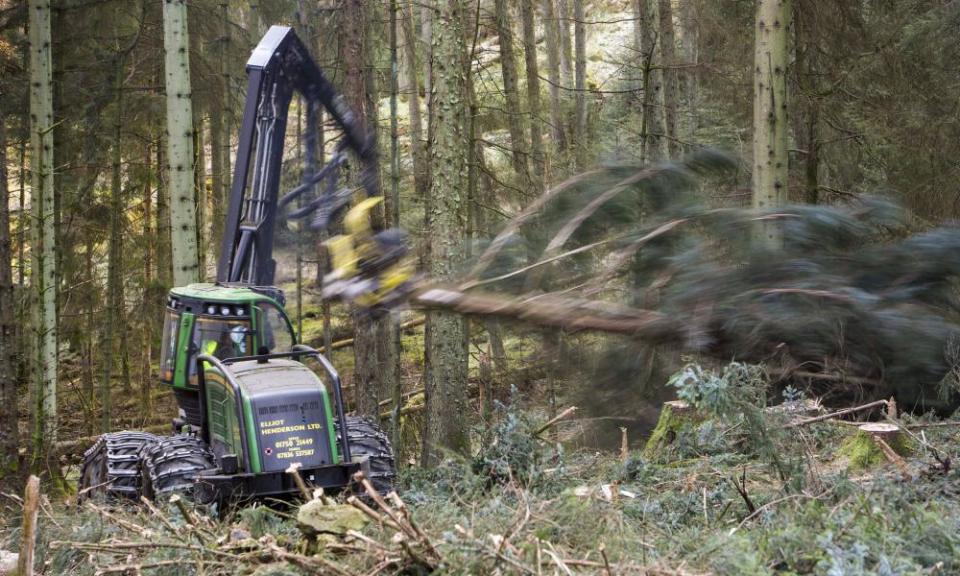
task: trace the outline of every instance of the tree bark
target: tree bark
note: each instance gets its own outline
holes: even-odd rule
[[[573,40],[570,31],[571,17],[570,4],[570,0],[557,0],[556,9],[556,20],[558,24],[558,28],[560,41],[560,64],[563,81],[563,86],[569,89],[574,84],[573,59]]]
[[[415,31],[413,1],[409,0],[404,11],[403,20],[404,45],[405,49],[407,81],[410,87],[410,91],[408,99],[408,108],[413,166],[414,194],[418,197],[426,192],[429,187],[429,169],[423,133],[420,94],[420,84],[418,74],[418,53],[416,48],[418,40]],[[430,68],[428,63],[424,68]]]
[[[434,172],[427,202],[427,223],[430,252],[427,270],[435,278],[452,278],[462,257],[463,231],[463,208],[460,194],[465,174],[468,143],[463,132],[464,68],[463,17],[461,0],[445,0],[440,2],[435,16],[433,65],[434,77],[433,113],[436,117],[431,153],[431,162]],[[429,311],[425,333],[425,396],[427,421],[423,436],[423,461],[426,466],[435,464],[441,459],[443,447],[464,454],[469,447],[467,424],[467,322],[462,316],[445,311]]]
[[[0,427],[0,485],[9,488],[16,485],[18,474],[19,422],[17,395],[17,362],[18,344],[16,336],[16,313],[14,305],[14,286],[11,263],[12,257],[10,230],[8,179],[7,168],[7,146],[5,124],[0,116],[0,422],[7,423]]]
[[[680,75],[683,108],[684,112],[680,122],[680,132],[683,138],[693,141],[699,127],[698,96],[699,81],[698,76],[699,42],[699,23],[696,16],[696,0],[681,0],[680,9],[681,51],[683,62],[687,67],[684,73]]]
[[[122,101],[123,59],[117,54],[115,76],[115,98],[114,139],[112,152],[110,210],[110,230],[108,252],[107,302],[103,314],[103,334],[100,347],[103,377],[100,384],[101,416],[101,432],[105,433],[111,431],[112,403],[112,379],[114,364],[116,359],[115,332],[116,327],[120,326],[120,339],[125,340],[125,317],[123,310],[122,270],[124,206],[122,195],[122,176],[121,172],[122,150]]]
[[[561,105],[560,48],[560,29],[556,14],[554,0],[543,0],[545,39],[545,43],[547,55],[548,77],[550,100],[550,111],[551,133],[554,145],[557,151],[562,152],[566,150],[567,145]]]
[[[678,158],[681,153],[677,130],[678,118],[679,86],[676,53],[676,45],[672,9],[672,0],[659,0],[659,17],[660,39],[663,73],[663,89],[664,111],[668,154],[670,158]]]
[[[753,194],[752,199],[753,208],[763,210],[783,205],[786,200],[788,174],[786,77],[787,65],[787,33],[791,14],[790,0],[758,0],[757,5],[754,74]],[[771,249],[775,249],[781,245],[782,239],[779,229],[774,221],[764,220],[757,223],[754,237],[757,242]]]
[[[527,82],[527,97],[530,122],[530,132],[531,152],[533,171],[531,184],[533,193],[538,195],[543,191],[546,177],[545,157],[542,140],[541,117],[541,90],[537,57],[534,9],[534,0],[521,0],[521,18],[522,22]]]
[[[643,80],[643,97],[641,121],[641,163],[656,163],[666,158],[665,134],[666,130],[663,111],[663,90],[662,71],[659,66],[660,56],[658,37],[659,10],[657,0],[635,0],[635,24],[638,28],[635,34],[637,49],[641,56],[641,69]]]
[[[528,148],[526,143],[525,126],[521,109],[518,84],[519,84],[512,25],[513,21],[507,0],[495,0],[495,18],[500,47],[500,60],[508,130],[511,138],[512,158],[513,167],[521,187],[525,188],[530,184],[528,157]]]
[[[35,465],[40,466],[46,455],[46,447],[56,442],[58,358],[56,319],[56,273],[54,165],[51,36],[51,5],[49,0],[29,0],[29,36],[31,49],[30,68],[31,161],[34,234],[31,249],[33,259],[31,277],[34,307],[33,335],[35,344],[33,358],[35,379],[32,400],[32,455]]]
[[[379,416],[379,401],[391,393],[397,373],[391,345],[391,317],[373,318],[359,310],[354,310],[355,339],[354,354],[355,359],[354,388],[357,413],[374,418]],[[368,9],[372,6],[361,0],[344,0],[342,5],[341,38],[346,74],[344,93],[357,116],[358,121],[368,126],[376,126],[375,86],[369,61]],[[382,211],[370,215],[374,228],[384,228],[386,214]]]
[[[173,272],[173,284],[183,286],[199,281],[199,265],[193,173],[193,115],[191,97],[189,43],[186,0],[167,0],[163,5],[165,66],[167,149],[167,181],[170,203],[169,207]]]
[[[575,165],[578,171],[586,169],[588,148],[587,135],[586,84],[586,33],[584,5],[584,0],[573,0],[575,52],[575,110],[573,143],[575,152]]]

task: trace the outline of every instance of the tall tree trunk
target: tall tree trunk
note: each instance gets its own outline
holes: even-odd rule
[[[698,76],[699,42],[699,24],[696,14],[696,0],[681,0],[680,9],[681,50],[683,62],[687,67],[685,72],[681,76],[684,113],[680,123],[681,127],[680,132],[682,137],[690,141],[694,141],[696,132],[699,127],[698,98],[699,83]]]
[[[220,68],[222,95],[221,130],[221,146],[219,150],[222,172],[221,189],[215,194],[223,204],[222,210],[226,210],[230,197],[231,183],[232,122],[234,113],[233,104],[233,95],[230,57],[231,29],[229,21],[229,1],[220,0],[221,17]],[[225,220],[225,211],[222,218],[217,219],[217,224],[220,233],[213,245],[219,247]]]
[[[354,387],[357,413],[374,418],[379,416],[379,401],[390,394],[397,376],[390,339],[391,317],[374,318],[356,309],[354,314],[355,336],[354,350],[355,360]],[[368,126],[376,127],[375,87],[369,61],[368,10],[372,6],[360,0],[344,0],[342,7],[341,35],[346,73],[344,90],[347,100],[357,115],[359,121]],[[380,212],[370,216],[376,229],[384,226],[386,214]]]
[[[432,82],[433,74],[432,70],[433,52],[433,22],[434,10],[433,3],[438,0],[428,0],[418,3],[415,2],[411,5],[419,5],[421,10],[421,41],[423,48],[423,65],[424,69],[423,74],[424,93],[428,103],[430,102],[432,93]]]
[[[547,54],[548,77],[550,100],[550,111],[551,133],[556,150],[562,152],[566,150],[567,145],[561,103],[560,50],[560,29],[555,10],[554,0],[543,0],[545,36],[545,42]]]
[[[573,0],[575,51],[575,87],[576,91],[575,100],[574,136],[575,164],[578,171],[586,169],[588,148],[587,135],[586,86],[586,33],[584,5],[584,0]]]
[[[430,246],[429,274],[438,279],[452,278],[462,257],[464,208],[460,197],[465,173],[468,143],[463,132],[464,69],[463,8],[460,0],[442,0],[435,14],[433,68],[434,74],[433,113],[436,117],[431,148],[432,183],[427,200],[427,229]],[[423,462],[429,466],[441,459],[443,447],[464,454],[469,447],[467,423],[467,336],[467,322],[462,316],[443,311],[429,311],[425,332],[425,396],[427,421],[423,436]]]
[[[560,41],[560,64],[563,81],[563,86],[568,89],[574,84],[573,41],[570,30],[571,21],[570,0],[557,0],[556,9],[556,20],[558,24],[558,28]]]
[[[820,137],[820,88],[818,80],[820,73],[817,34],[817,14],[812,10],[804,10],[803,5],[794,5],[795,61],[794,76],[796,80],[796,92],[799,98],[798,114],[790,115],[799,147],[806,151],[804,169],[804,200],[810,204],[817,204],[819,199]]]
[[[408,108],[414,180],[414,192],[417,197],[426,193],[429,187],[429,166],[423,134],[418,69],[417,39],[414,22],[415,14],[412,0],[408,1],[403,17],[403,26],[407,81],[411,89],[408,100]],[[429,91],[426,96],[429,100]]]
[[[156,160],[155,164],[157,183],[157,199],[156,220],[157,242],[156,251],[157,273],[157,280],[165,290],[173,286],[171,245],[172,235],[170,212],[170,203],[169,190],[164,177],[167,172],[163,150],[163,137],[158,137],[155,141]]]
[[[11,263],[12,257],[10,231],[6,128],[3,115],[0,113],[0,422],[6,423],[0,429],[0,485],[9,488],[16,485],[18,473],[19,423],[17,392],[17,362],[18,344],[16,338],[16,322],[14,302],[14,286]]]
[[[786,84],[787,58],[787,35],[791,13],[790,0],[757,0],[754,78],[753,197],[753,208],[766,209],[783,205],[786,200],[788,177],[788,148]],[[777,224],[769,219],[758,223],[755,233],[755,241],[774,250],[782,244],[782,238]]]
[[[637,48],[641,56],[641,68],[643,80],[643,97],[641,123],[641,162],[646,163],[654,163],[663,160],[666,156],[665,134],[666,130],[663,111],[662,71],[659,67],[660,57],[659,42],[657,42],[659,21],[658,0],[635,0],[635,25],[639,29],[635,35],[639,41]]]
[[[167,146],[169,204],[173,273],[173,283],[178,286],[184,286],[198,281],[200,275],[197,239],[193,170],[193,116],[191,98],[189,47],[186,0],[167,0],[163,5],[164,32]]]
[[[34,306],[34,393],[32,397],[32,455],[35,467],[41,465],[46,455],[46,447],[56,442],[58,360],[56,318],[56,258],[54,210],[55,200],[53,154],[54,150],[53,127],[51,40],[51,8],[49,0],[29,0],[30,75],[31,161],[34,234],[31,250],[33,258],[31,277]]]
[[[153,284],[154,248],[152,240],[156,235],[153,225],[153,182],[152,159],[149,143],[144,148],[144,164],[142,172],[143,183],[143,209],[142,232],[144,240],[144,263],[142,274],[141,309],[145,312],[141,320],[140,397],[141,415],[144,419],[152,413],[152,379],[151,366],[153,355],[153,344],[156,338],[155,333],[156,320],[160,315],[160,307],[154,300]]]
[[[122,124],[122,99],[123,59],[117,54],[115,76],[115,99],[114,140],[112,150],[110,216],[110,229],[108,255],[107,301],[103,315],[103,335],[100,346],[103,375],[100,387],[101,411],[101,433],[111,431],[112,405],[112,374],[116,359],[115,332],[116,327],[120,327],[120,341],[125,340],[122,276],[123,266],[122,258],[123,250],[122,246],[124,214],[124,205],[122,195],[122,177],[121,172],[122,150],[121,128]],[[126,389],[129,383],[124,383]]]
[[[522,187],[526,188],[530,184],[528,158],[528,152],[523,117],[521,109],[518,85],[518,75],[512,26],[513,20],[507,0],[495,0],[495,14],[496,24],[500,45],[500,59],[507,120],[511,141],[513,168]]]
[[[198,279],[202,282],[206,277],[206,254],[208,245],[208,233],[207,228],[208,220],[207,213],[206,168],[204,134],[204,120],[202,114],[197,115],[194,125],[194,150],[195,154],[193,175],[194,185],[197,253],[198,265]]]
[[[664,114],[666,127],[667,147],[670,158],[677,158],[681,153],[677,131],[678,115],[679,89],[676,55],[676,44],[672,8],[672,0],[659,0],[659,19],[661,54],[662,54]]]
[[[209,246],[214,247],[220,246],[226,217],[227,196],[224,195],[224,183],[225,175],[223,163],[224,140],[223,135],[223,98],[214,98],[210,106],[209,129],[210,136],[211,184],[208,203],[211,207]]]
[[[533,172],[532,185],[534,194],[538,195],[543,191],[546,177],[545,157],[542,140],[541,117],[541,92],[536,46],[534,10],[534,0],[521,0],[521,16],[523,31],[527,84],[527,96],[530,121],[530,135]]]

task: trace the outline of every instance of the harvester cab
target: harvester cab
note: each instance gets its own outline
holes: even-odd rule
[[[391,490],[395,477],[394,455],[387,436],[370,420],[346,416],[337,371],[320,352],[300,344],[284,309],[284,294],[274,283],[273,233],[282,209],[299,198],[299,207],[287,214],[288,219],[313,216],[312,228],[326,229],[346,216],[351,247],[346,251],[341,233],[331,276],[350,297],[364,296],[368,306],[376,306],[383,297],[397,293],[410,274],[403,250],[379,248],[378,239],[398,236],[390,230],[356,234],[357,222],[376,201],[370,199],[351,209],[352,188],[339,188],[338,173],[350,154],[367,199],[379,198],[375,141],[324,76],[290,27],[272,26],[247,61],[248,87],[216,282],[174,288],[167,297],[159,367],[161,381],[171,387],[179,406],[171,437],[133,431],[106,433],[84,454],[79,490],[81,496],[157,497],[172,492],[188,493],[201,502],[295,494],[300,490],[288,470],[293,466],[304,481],[332,491],[350,486],[354,472],[363,470],[379,490]],[[299,92],[307,109],[305,161],[301,185],[281,198],[279,192],[288,109],[295,92]],[[316,170],[316,137],[321,107],[343,133],[335,155],[324,168]]]

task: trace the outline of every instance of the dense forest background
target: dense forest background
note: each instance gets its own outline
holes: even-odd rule
[[[787,97],[776,108],[785,180],[775,179],[776,201],[846,207],[868,193],[879,193],[908,207],[916,232],[956,218],[960,210],[960,3],[940,0],[642,0],[256,1],[196,0],[185,2],[188,48],[175,55],[189,60],[189,78],[171,85],[163,2],[142,0],[4,0],[0,10],[0,477],[17,478],[28,469],[42,469],[98,431],[168,426],[173,404],[155,381],[164,294],[185,274],[173,266],[178,242],[195,244],[197,269],[185,272],[190,280],[213,279],[245,90],[244,62],[270,24],[294,26],[324,70],[378,136],[388,217],[410,231],[424,272],[435,278],[452,278],[489,238],[548,188],[599,164],[675,162],[706,146],[726,150],[739,159],[734,171],[697,189],[712,207],[750,206],[756,196],[755,41],[763,8],[784,17],[783,66],[770,67]],[[548,413],[567,401],[594,406],[593,418],[618,417],[641,430],[650,423],[650,398],[666,397],[662,384],[681,359],[668,351],[611,358],[603,374],[557,369],[556,357],[582,368],[590,364],[591,339],[430,311],[425,335],[418,315],[406,312],[388,321],[372,321],[321,301],[316,283],[325,265],[317,235],[292,227],[280,232],[281,280],[290,295],[290,312],[305,342],[325,346],[345,374],[352,408],[390,421],[404,460],[435,461],[438,447],[467,451],[473,424],[485,422],[494,401],[525,401]],[[302,155],[303,108],[295,102],[288,130],[286,188],[297,185]],[[185,131],[173,137],[188,144],[187,167],[170,159],[172,98],[190,102]],[[590,433],[619,443],[618,421]],[[193,220],[170,227],[187,203]],[[335,147],[336,131],[327,126],[326,155]],[[49,17],[48,37],[30,24],[42,21]],[[35,75],[48,65],[49,83]]]

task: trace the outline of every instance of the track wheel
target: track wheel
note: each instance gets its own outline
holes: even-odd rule
[[[198,472],[215,468],[214,457],[207,444],[195,436],[185,435],[162,438],[152,446],[146,446],[141,456],[143,466],[144,496],[154,499],[173,493],[185,493],[192,496],[196,490],[194,478]]]
[[[397,472],[393,450],[388,436],[377,424],[366,418],[355,416],[346,416],[347,437],[352,456],[369,456],[369,478],[376,489],[384,495],[395,489]],[[339,422],[337,427],[338,439],[340,435]]]
[[[153,445],[160,439],[156,436],[145,432],[125,431],[101,435],[94,444],[84,453],[80,479],[78,486],[78,501],[99,497],[121,497],[133,499],[139,498],[142,488],[142,481],[139,454],[146,447]]]

